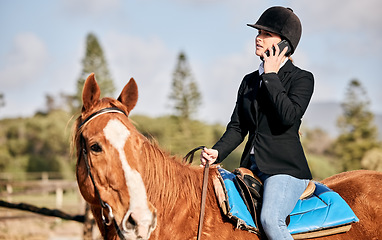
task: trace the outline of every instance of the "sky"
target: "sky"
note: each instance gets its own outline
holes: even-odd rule
[[[212,123],[227,123],[234,107],[238,88],[243,77],[258,68],[260,61],[254,54],[254,41],[257,31],[245,25],[256,22],[263,11],[272,6],[291,7],[302,22],[303,30],[302,38],[293,56],[296,66],[312,72],[315,78],[315,89],[311,102],[340,102],[344,100],[347,86],[351,80],[358,79],[365,89],[371,104],[370,109],[377,114],[382,114],[382,87],[379,71],[382,66],[382,44],[382,0],[323,0],[317,1],[295,0],[286,1],[252,0],[231,1],[227,0],[36,0],[1,0],[0,7],[0,92],[5,96],[5,106],[0,108],[0,118],[27,117],[44,108],[46,94],[57,96],[61,93],[73,94],[82,69],[81,62],[85,55],[86,34],[92,33],[96,35],[104,52],[110,72],[117,90],[114,97],[118,97],[121,90],[132,76],[136,81],[139,89],[138,104],[131,114],[143,114],[155,117],[170,114],[169,99],[172,77],[179,53],[184,52],[202,96],[202,103],[198,111],[197,119]]]

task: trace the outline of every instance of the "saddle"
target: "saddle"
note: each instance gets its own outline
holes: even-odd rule
[[[216,196],[220,207],[224,215],[236,223],[236,228],[249,231],[253,233],[260,234],[260,230],[258,220],[259,212],[261,208],[262,183],[259,179],[250,174],[243,173],[242,171],[237,171],[238,176],[222,168],[218,167],[216,170],[217,174],[212,178]],[[241,210],[245,208],[245,212]],[[248,182],[248,185],[244,182]]]
[[[256,226],[257,226],[256,233],[260,234],[261,229],[259,229],[260,224],[259,219],[261,208],[262,202],[263,188],[263,184],[261,180],[255,175],[254,175],[252,171],[246,168],[237,168],[232,172],[236,177],[235,182],[242,198],[252,217]],[[315,190],[316,186],[314,182],[310,181],[307,187],[299,199],[302,200],[308,198],[313,195]]]
[[[259,178],[253,174],[251,170],[244,168],[238,168],[233,171],[233,173],[236,177],[235,179],[239,192],[253,219],[256,226],[260,226],[259,222],[259,218],[261,209],[263,189],[263,184]],[[259,229],[256,229],[257,233],[259,233]]]
[[[349,231],[351,224],[359,221],[357,217],[351,209],[338,193],[334,192],[325,185],[314,181],[310,181],[291,214],[287,217],[286,222],[289,231],[292,235],[294,239],[301,239],[312,238],[334,234]],[[223,213],[236,224],[236,228],[249,231],[261,236],[263,233],[259,220],[262,200],[263,184],[258,177],[254,176],[250,170],[243,168],[235,169],[232,173],[222,168],[218,167],[216,177],[213,178],[213,183],[218,202]]]

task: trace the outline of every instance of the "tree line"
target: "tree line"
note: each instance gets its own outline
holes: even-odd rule
[[[45,108],[37,112],[32,117],[0,120],[0,172],[35,172],[48,171],[59,172],[63,178],[74,178],[75,163],[74,154],[71,154],[71,127],[82,106],[82,90],[85,79],[91,72],[95,72],[103,96],[112,96],[115,89],[102,48],[96,36],[90,32],[86,39],[86,50],[82,63],[83,67],[77,82],[76,92],[72,94],[66,94],[62,93],[58,96],[47,95]],[[382,146],[377,137],[377,129],[373,122],[374,115],[370,112],[366,93],[360,81],[355,79],[350,81],[342,107],[343,113],[338,120],[338,127],[341,133],[336,139],[332,139],[321,129],[301,129],[302,134],[301,139],[315,178],[321,179],[339,172],[362,168],[382,171]],[[171,92],[168,99],[174,114],[154,118],[147,116],[133,114],[131,117],[138,130],[146,136],[155,140],[164,149],[173,154],[183,156],[191,149],[200,145],[212,146],[224,132],[226,127],[218,124],[210,125],[196,120],[198,106],[202,103],[202,98],[195,80],[192,74],[191,67],[184,52],[180,52],[172,75]],[[239,146],[223,163],[227,169],[233,169],[238,166],[243,146]],[[0,94],[0,110],[5,103],[5,94]]]

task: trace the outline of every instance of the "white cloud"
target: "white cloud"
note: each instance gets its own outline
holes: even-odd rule
[[[112,12],[119,9],[120,8],[122,3],[121,0],[106,0],[108,1],[102,0],[64,0],[66,1],[62,1],[62,3],[65,9],[71,13],[83,15],[104,15],[105,13]]]
[[[22,33],[15,36],[12,47],[2,60],[5,63],[0,70],[0,80],[3,90],[9,88],[14,88],[23,85],[29,85],[39,80],[39,78],[43,73],[48,62],[49,58],[49,54],[44,42],[39,37],[33,33]]]
[[[171,82],[173,69],[176,63],[176,55],[172,50],[167,47],[163,41],[155,37],[147,38],[133,36],[115,32],[111,32],[105,38],[105,52],[110,63],[111,69],[116,85],[118,94],[131,77],[135,79],[138,85],[139,91],[139,99],[135,113],[143,112],[152,115],[162,115],[166,113],[166,103]]]
[[[350,30],[354,30],[364,28],[377,29],[381,29],[380,24],[382,21],[382,14],[380,14],[382,3],[380,0],[369,0],[360,2],[359,0],[336,0],[338,1],[326,0],[318,1],[313,4],[308,1],[293,1],[296,14],[306,20],[302,23],[309,21],[310,24],[315,27],[311,29],[318,29],[323,30],[327,29]]]
[[[252,41],[248,41],[241,51],[234,54],[223,56],[207,65],[204,66],[201,76],[202,81],[201,88],[203,99],[203,107],[200,112],[201,120],[209,122],[219,122],[224,124],[228,122],[229,120],[236,101],[237,93],[240,83],[245,75],[257,69],[260,62],[259,58],[253,54],[253,45]]]

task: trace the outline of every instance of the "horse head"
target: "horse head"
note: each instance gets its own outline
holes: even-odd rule
[[[127,117],[136,104],[138,95],[137,83],[132,79],[127,83],[117,100],[110,98],[100,98],[100,89],[92,73],[86,80],[83,90],[83,105],[81,114],[76,121],[74,138],[78,158],[76,172],[77,180],[81,194],[90,205],[100,230],[106,239],[114,239],[118,236],[122,239],[148,239],[156,226],[157,216],[155,207],[149,202],[138,164],[139,156],[133,156],[134,152],[125,149],[137,148],[142,142],[137,131]]]

